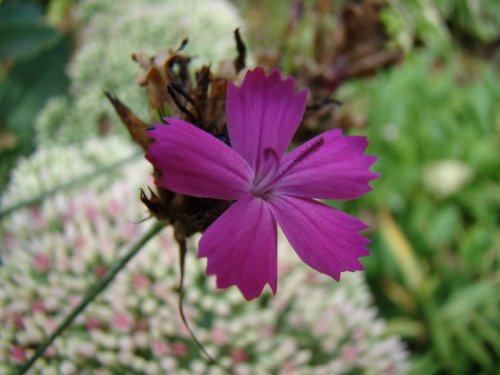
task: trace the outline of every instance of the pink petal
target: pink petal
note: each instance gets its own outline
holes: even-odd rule
[[[274,189],[281,194],[310,198],[338,200],[347,200],[357,198],[372,190],[369,182],[381,176],[369,170],[370,166],[376,161],[377,157],[363,154],[369,142],[362,136],[344,136],[339,128],[327,132],[312,139],[291,152],[283,160],[281,169],[287,168],[287,164],[294,163]],[[304,151],[312,145],[319,143],[322,138],[323,143],[315,151],[304,157],[308,153]]]
[[[157,184],[172,191],[193,196],[232,200],[237,199],[249,191],[249,187],[253,177],[253,172],[246,161],[232,149],[221,141],[202,130],[184,121],[173,118],[166,118],[170,125],[157,124],[153,130],[147,131],[149,135],[158,141],[151,145],[146,157],[153,165],[163,172],[163,176],[156,180]]]
[[[365,246],[371,242],[357,233],[368,227],[359,220],[324,204],[313,200],[296,198],[287,196],[281,196],[267,203],[291,245],[302,260],[312,268],[322,273],[326,274],[339,281],[341,272],[363,270],[363,266],[357,258],[370,255]]]
[[[265,158],[265,149],[272,149],[281,160],[303,116],[305,109],[307,94],[306,89],[296,94],[294,88],[294,79],[290,77],[283,81],[278,70],[272,71],[270,75],[266,77],[263,68],[258,68],[247,73],[240,88],[236,87],[232,82],[228,82],[226,109],[228,130],[232,148],[238,152],[250,165],[257,172],[256,176],[261,176],[267,171],[273,168],[268,165],[276,162],[275,158]]]
[[[276,293],[277,285],[277,226],[265,202],[261,199],[249,195],[235,203],[205,231],[199,243],[198,257],[207,257],[208,261],[206,273],[217,275],[217,288],[226,288],[236,284],[247,300],[259,297],[266,283],[270,285],[273,292]]]

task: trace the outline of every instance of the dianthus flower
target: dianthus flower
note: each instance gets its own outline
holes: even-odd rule
[[[314,269],[339,281],[341,272],[365,269],[357,258],[369,255],[366,245],[371,242],[358,233],[367,227],[363,222],[313,199],[347,200],[359,197],[372,190],[368,183],[379,176],[369,170],[376,157],[363,154],[368,144],[364,136],[343,136],[340,129],[331,130],[312,139],[285,155],[287,149],[305,111],[307,90],[295,94],[293,77],[281,80],[279,71],[275,70],[267,77],[261,67],[247,73],[240,88],[228,81],[226,102],[227,128],[231,147],[212,135],[180,119],[165,118],[169,125],[158,124],[147,133],[157,141],[151,145],[145,157],[164,174],[155,183],[174,192],[192,196],[235,201],[204,233],[199,243],[198,257],[208,257],[206,274],[216,274],[218,289],[237,285],[247,300],[258,297],[267,282],[275,294],[277,287],[277,222],[300,259]]]

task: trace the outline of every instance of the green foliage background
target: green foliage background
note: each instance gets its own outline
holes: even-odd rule
[[[375,190],[358,204],[371,207],[379,216],[378,229],[373,239],[372,255],[367,262],[367,272],[386,314],[393,317],[394,328],[407,337],[416,354],[415,374],[447,373],[451,374],[494,373],[499,364],[500,344],[497,334],[500,328],[499,311],[500,304],[499,283],[500,232],[499,225],[500,201],[500,159],[498,155],[500,145],[498,72],[482,61],[469,61],[457,51],[447,60],[438,60],[426,51],[413,51],[402,65],[380,74],[372,82],[358,82],[353,95],[358,98],[365,96],[365,111],[368,121],[366,133],[371,143],[369,152],[380,157],[375,169],[383,176],[373,184]],[[455,160],[469,172],[468,178],[445,197],[426,186],[426,170],[435,163],[444,160]],[[429,176],[443,185],[454,176],[434,176]],[[395,222],[386,220],[389,215]]]
[[[44,16],[45,10],[44,6],[35,2],[5,1],[0,3],[0,160],[0,190],[5,186],[9,171],[15,164],[18,157],[31,153],[35,148],[33,123],[37,114],[49,97],[65,92],[69,83],[65,71],[71,49],[71,40],[69,34],[58,29],[48,22],[49,18]]]

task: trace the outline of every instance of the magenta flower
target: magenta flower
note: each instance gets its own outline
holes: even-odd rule
[[[326,274],[339,281],[341,272],[365,269],[357,258],[369,255],[366,245],[371,242],[357,233],[367,227],[363,222],[313,199],[346,200],[357,198],[372,190],[368,183],[379,176],[368,169],[377,159],[364,153],[368,143],[362,136],[343,136],[340,129],[331,130],[310,140],[286,155],[286,151],[305,111],[307,90],[295,94],[293,77],[282,81],[278,70],[274,70],[267,78],[261,67],[247,73],[240,88],[228,82],[226,109],[230,147],[215,137],[180,119],[166,118],[170,125],[160,124],[147,133],[156,140],[145,157],[164,174],[155,183],[172,191],[193,196],[235,201],[204,233],[199,243],[198,257],[208,257],[206,274],[217,274],[217,287],[222,289],[236,284],[247,300],[258,297],[267,283],[276,294],[277,284],[277,222],[300,258],[313,269]]]

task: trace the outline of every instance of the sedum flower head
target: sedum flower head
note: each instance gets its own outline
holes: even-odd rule
[[[226,107],[228,137],[231,147],[215,137],[180,119],[166,118],[170,125],[159,125],[147,134],[157,141],[151,145],[146,157],[163,174],[155,181],[158,185],[175,192],[198,197],[236,201],[205,232],[200,242],[198,256],[208,258],[207,274],[216,274],[219,289],[237,285],[248,300],[258,297],[267,283],[276,294],[277,284],[277,222],[295,250],[304,262],[316,270],[339,280],[341,272],[363,270],[358,258],[368,255],[366,245],[369,241],[357,233],[368,227],[359,220],[313,199],[347,200],[359,197],[372,190],[368,183],[379,175],[368,170],[377,158],[363,154],[368,143],[364,137],[343,136],[340,129],[329,131],[307,142],[285,156],[286,150],[304,114],[307,92],[294,93],[294,79],[281,80],[280,73],[276,70],[266,77],[263,70],[259,68],[247,73],[240,88],[228,81]]]
[[[11,175],[10,182],[0,201],[0,207],[5,208],[30,199],[42,193],[53,189],[58,186],[92,173],[98,168],[104,165],[108,165],[131,156],[135,151],[134,145],[117,137],[99,138],[93,137],[83,144],[76,146],[54,145],[50,147],[39,147],[29,158],[21,159]],[[120,171],[114,170],[92,181],[92,187],[103,190],[113,178],[122,175]],[[87,186],[86,181],[81,181],[79,188]]]
[[[135,86],[130,84],[130,80],[141,68],[129,58],[133,52],[141,51],[150,55],[165,47],[178,46],[184,38],[189,37],[189,43],[184,50],[194,56],[198,66],[204,63],[216,63],[223,58],[233,58],[235,54],[232,32],[237,27],[241,27],[243,23],[235,7],[225,0],[124,0],[119,2],[111,0],[86,0],[78,3],[76,10],[77,18],[82,26],[81,43],[69,67],[69,74],[71,82],[71,95],[51,98],[37,120],[38,141],[45,146],[56,143],[77,143],[95,134],[109,131],[109,127],[116,133],[125,135],[124,129],[118,125],[116,116],[102,94],[103,90],[110,90],[119,93],[124,102],[131,104],[135,112],[142,118],[147,118],[147,103],[144,93]]]
[[[344,374],[378,375],[405,374],[408,367],[407,353],[399,338],[386,336],[385,322],[378,318],[362,273],[347,275],[338,283],[303,267],[282,235],[278,233],[278,246],[281,255],[277,265],[282,284],[278,296],[246,302],[234,288],[217,292],[214,280],[203,277],[205,264],[196,259],[194,247],[187,254],[185,310],[198,336],[210,352],[224,364],[233,368],[235,375],[282,373],[299,375]],[[148,228],[150,222],[136,223],[147,215],[142,204],[131,197],[136,196],[138,186],[148,180],[149,167],[143,159],[129,164],[111,183],[89,183],[83,188],[58,193],[40,205],[18,211],[3,220],[0,241],[2,264],[0,270],[0,373],[13,373],[15,366],[33,355],[34,350],[55,328],[80,300],[85,292]],[[177,314],[178,254],[171,228],[165,228],[161,235],[149,242],[108,287],[47,350],[43,359],[37,361],[31,374],[101,374],[114,375],[130,373],[153,374],[221,374],[220,369],[206,363],[193,343]],[[42,150],[18,168],[25,171],[35,168],[50,171],[43,182],[49,186],[64,180],[74,160],[80,159],[82,166],[93,160],[95,167],[105,162],[103,148],[111,155],[126,147],[122,142],[109,139],[108,143],[88,142],[80,149],[54,148],[60,158],[44,158]],[[13,178],[9,191],[22,188],[22,179]]]

